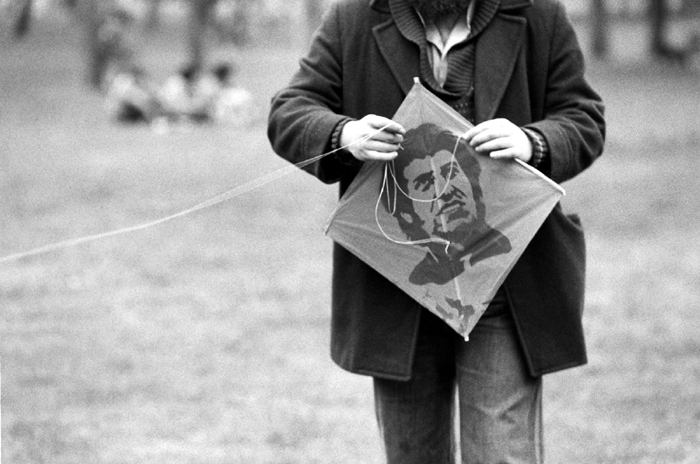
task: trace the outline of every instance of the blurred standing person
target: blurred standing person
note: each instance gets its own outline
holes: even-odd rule
[[[333,4],[292,81],[273,98],[267,132],[275,152],[294,164],[340,147],[347,147],[304,168],[325,183],[339,182],[342,195],[364,162],[386,162],[399,155],[405,129],[390,119],[410,89],[415,75],[438,97],[476,125],[464,137],[481,154],[495,158],[519,158],[559,183],[578,175],[602,153],[605,129],[601,99],[585,80],[583,55],[565,10],[558,0],[341,0]],[[586,363],[586,353],[582,325],[585,255],[582,230],[577,220],[564,214],[559,204],[540,228],[466,342],[451,328],[345,249],[335,244],[332,293],[331,356],[344,370],[373,377],[376,416],[389,463],[446,463],[454,461],[452,414],[459,407],[462,462],[503,463],[540,463],[543,459],[542,418],[542,375]]]

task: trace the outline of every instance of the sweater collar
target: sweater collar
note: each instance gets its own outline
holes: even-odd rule
[[[436,80],[430,62],[425,29],[418,13],[408,0],[388,0],[393,21],[400,34],[407,40],[417,45],[419,49],[419,60],[420,74],[423,80],[435,93],[447,95],[451,97],[457,97],[458,95],[446,91]],[[465,47],[474,47],[474,38],[482,32],[495,16],[502,0],[476,0],[471,28]]]
[[[425,31],[422,20],[416,10],[409,4],[407,0],[388,0],[390,11],[399,30],[404,37],[422,47],[426,44]],[[501,4],[507,0],[472,0],[477,2],[471,24],[471,29],[470,38],[479,34],[488,24],[496,14]]]

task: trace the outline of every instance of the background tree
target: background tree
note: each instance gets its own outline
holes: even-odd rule
[[[211,20],[213,11],[216,4],[216,0],[191,0],[188,24],[188,47],[189,65],[194,71],[199,71],[203,68],[205,56],[206,37],[208,26]]]
[[[256,9],[256,0],[218,0],[213,8],[214,11],[210,18],[212,27],[218,39],[238,45],[244,45],[249,42],[251,34],[251,16]]]
[[[146,28],[151,30],[155,29],[159,26],[160,20],[160,11],[162,0],[149,0],[148,3],[145,16],[145,22]]]
[[[684,44],[674,44],[669,41],[668,30],[671,24],[673,12],[667,0],[650,0],[648,7],[648,15],[650,23],[651,35],[650,52],[654,57],[668,61],[687,67],[698,67],[700,63],[700,33],[696,31],[687,35]],[[685,0],[681,5],[681,11],[684,17],[696,17],[700,11],[700,4],[695,0]]]
[[[16,39],[21,39],[28,33],[30,25],[32,13],[33,5],[33,0],[25,0],[21,7],[20,13],[14,26],[13,34]]]
[[[250,26],[249,21],[251,12],[254,7],[254,0],[191,0],[188,22],[188,64],[195,72],[203,69],[206,58],[208,36],[214,33],[219,39],[242,45],[248,42],[250,34]]]
[[[97,0],[73,0],[68,5],[73,7],[78,20],[82,26],[85,49],[87,53],[88,63],[87,78],[89,85],[95,89],[99,89],[104,69],[109,59],[100,44],[99,36],[100,20],[100,5]]]
[[[672,53],[672,48],[667,42],[667,33],[669,18],[669,9],[666,0],[649,0],[648,12],[651,30],[651,54],[657,57],[666,57]]]
[[[594,56],[601,59],[607,57],[609,50],[609,14],[606,2],[606,0],[591,0],[591,17],[593,33],[592,34],[592,51]]]
[[[304,4],[303,3],[306,22],[307,37],[309,40],[321,23],[324,10],[324,4],[323,0],[303,0]]]

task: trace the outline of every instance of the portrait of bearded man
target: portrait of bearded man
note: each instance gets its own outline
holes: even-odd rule
[[[444,285],[464,272],[466,263],[472,266],[485,259],[510,252],[512,247],[507,237],[486,223],[486,208],[479,180],[481,169],[479,163],[470,152],[465,141],[433,124],[423,124],[406,132],[400,156],[394,160],[396,181],[398,185],[394,211],[390,211],[397,220],[401,229],[411,241],[418,242],[427,249],[426,257],[411,271],[409,281],[417,285],[433,284]]]

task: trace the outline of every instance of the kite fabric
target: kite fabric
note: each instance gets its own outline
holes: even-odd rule
[[[327,235],[396,285],[423,306],[440,317],[466,339],[512,268],[543,222],[564,194],[564,190],[537,170],[517,160],[495,160],[475,152],[462,137],[473,125],[432,94],[417,81],[394,117],[407,130],[397,158],[389,163],[369,162],[364,165],[341,199],[325,228]]]

